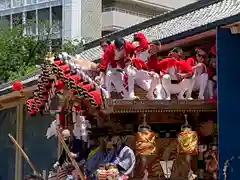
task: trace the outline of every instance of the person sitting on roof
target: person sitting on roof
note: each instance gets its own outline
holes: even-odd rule
[[[142,32],[137,32],[139,33],[135,33],[133,38],[133,42],[137,43],[139,44],[135,46],[137,47],[136,50],[136,58],[139,59],[137,58],[144,60],[142,61],[147,61],[147,60],[149,56],[149,43],[146,37]]]
[[[136,47],[130,42],[125,40],[122,38],[116,38],[114,42],[114,44],[108,46],[108,47],[104,55],[100,64],[100,72],[101,70],[100,77],[97,79],[101,78],[101,79],[105,77],[105,73],[111,79],[116,76],[117,71],[122,71],[127,74],[128,78],[128,83],[127,81],[128,87],[127,96],[124,96],[124,99],[136,99],[137,97],[135,96],[134,89],[134,83],[136,74],[135,70],[131,64],[132,59],[134,56]],[[123,83],[124,85],[124,83],[122,78],[117,78],[111,81],[117,83],[118,83],[120,90],[124,89]],[[107,74],[106,73],[107,67],[110,62],[113,69],[113,72],[109,75]],[[109,90],[111,89],[110,84],[106,87],[108,92],[110,92]],[[122,94],[125,95],[125,93]]]
[[[112,61],[107,61],[103,58],[106,58],[108,53],[108,48],[111,46],[113,46],[109,40],[103,39],[100,42],[100,46],[103,52],[103,57],[102,55],[101,61],[99,66],[100,70],[100,74],[94,79],[102,85],[104,83],[107,91],[106,96],[106,98],[110,98],[111,97],[110,94],[113,90],[112,89],[112,84],[118,93],[123,93],[123,97],[127,97],[128,93],[126,89],[122,86],[123,82],[123,78],[124,74],[122,72],[115,70],[117,69],[112,67],[116,64],[112,64]],[[106,67],[106,71],[104,70]],[[106,72],[106,77],[105,75]]]
[[[182,52],[183,52],[181,48],[175,48],[169,53],[169,57],[162,60],[158,62],[158,68],[161,69],[161,73],[163,74],[162,79],[162,85],[164,89],[166,94],[165,99],[167,100],[171,100],[171,94],[178,94],[178,99],[183,100],[181,99],[185,99],[184,95],[188,90],[191,84],[193,71],[191,66],[185,61],[181,58],[182,56]]]
[[[138,70],[136,72],[136,84],[148,92],[146,96],[149,100],[157,99],[158,100],[162,100],[162,98],[161,94],[162,88],[160,76],[160,70],[158,64],[160,61],[157,56],[161,49],[161,42],[156,40],[149,44],[148,55],[148,59],[147,57],[146,65],[142,60],[138,59],[134,59],[133,63]],[[145,88],[145,84],[147,84],[147,88]]]
[[[192,90],[195,91],[199,90],[198,100],[204,100],[204,94],[206,90],[208,78],[207,69],[205,62],[207,57],[205,52],[201,49],[197,48],[195,51],[195,56],[187,59],[187,63],[193,68],[194,72],[194,74],[192,84],[189,89],[187,93],[187,98],[188,100],[192,100],[191,93],[192,95]]]
[[[208,83],[208,92],[209,100],[212,101],[216,101],[216,87],[217,83],[216,66],[216,45],[215,45],[211,48],[210,53],[210,62],[208,68],[208,74],[209,78]]]

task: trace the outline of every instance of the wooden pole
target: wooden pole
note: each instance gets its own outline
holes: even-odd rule
[[[81,179],[81,180],[85,180],[84,174],[83,174],[74,158],[73,159],[70,155],[70,151],[63,138],[60,132],[58,131],[57,130],[58,136],[58,137],[65,151],[70,159],[71,162],[77,172]]]
[[[23,123],[24,125],[24,106],[25,105],[21,104],[18,106],[19,120],[19,124],[18,124],[19,126],[18,131],[19,129],[18,137],[19,139],[17,140],[20,146],[23,148],[24,144],[23,138],[24,134]],[[18,166],[19,164],[18,170],[19,168],[19,180],[22,180],[23,174],[23,160],[20,150],[19,153],[19,162]]]
[[[12,135],[8,134],[9,137],[15,145],[19,150],[21,153],[21,154],[25,159],[28,163],[29,165],[32,169],[35,175],[40,176],[42,175],[38,172],[37,171],[34,166],[32,162],[31,162],[29,158],[22,148],[20,146],[17,141],[16,141]]]

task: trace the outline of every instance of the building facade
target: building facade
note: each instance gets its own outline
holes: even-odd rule
[[[16,24],[32,21],[36,23],[26,28],[26,34],[37,35],[46,31],[47,26],[39,22],[48,21],[52,28],[52,32],[54,35],[54,39],[60,40],[65,39],[76,39],[83,38],[89,41],[100,38],[103,35],[128,27],[146,20],[152,17],[172,10],[196,1],[197,0],[181,0],[181,2],[177,2],[173,0],[165,0],[161,1],[153,0],[0,0],[0,18],[6,22],[5,25],[12,27]]]

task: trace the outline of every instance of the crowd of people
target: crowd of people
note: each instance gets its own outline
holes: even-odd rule
[[[67,155],[64,149],[59,159],[54,163],[53,167],[58,173],[58,179],[62,179],[60,178],[70,174],[69,179],[79,179],[79,177],[71,163],[69,156],[75,159],[77,163],[81,170],[84,174],[87,179],[97,179],[97,171],[101,166],[109,164],[115,164],[120,174],[120,178],[129,175],[133,171],[135,163],[135,155],[132,149],[126,145],[125,145],[123,136],[114,135],[116,136],[110,136],[106,135],[105,137],[99,138],[99,142],[97,148],[89,148],[86,142],[75,138],[73,134],[67,129],[62,131],[62,135],[71,153]]]
[[[103,85],[104,84],[108,93],[106,98],[111,98],[111,92],[115,90],[122,95],[123,99],[134,99],[138,98],[134,92],[134,86],[137,85],[141,88],[147,91],[146,99],[154,100],[152,99],[161,100],[171,100],[171,95],[174,94],[178,95],[178,99],[183,100],[183,99],[192,100],[192,91],[198,91],[198,100],[204,100],[208,99],[212,101],[216,99],[216,48],[215,44],[207,54],[203,49],[196,48],[193,56],[186,59],[183,58],[183,51],[180,47],[176,47],[171,50],[167,56],[163,58],[158,58],[161,54],[161,45],[160,41],[149,42],[144,34],[138,31],[133,38],[133,43],[122,38],[116,38],[113,43],[104,39],[100,41],[100,45],[103,51],[103,53],[99,67],[101,73],[94,79]]]

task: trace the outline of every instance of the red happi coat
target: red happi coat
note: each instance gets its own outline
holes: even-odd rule
[[[138,39],[139,45],[136,49],[136,53],[140,53],[145,51],[148,50],[149,46],[149,43],[146,37],[142,32],[138,32],[137,34],[136,32],[136,36]]]
[[[168,73],[168,69],[172,67],[175,67],[177,71],[177,72],[182,73],[186,73],[190,75],[188,76],[192,75],[193,71],[193,70],[190,64],[189,64],[185,61],[184,60],[180,60],[178,61],[177,59],[173,58],[166,58],[158,62],[158,69],[161,69],[161,72],[165,74],[166,73]]]
[[[126,66],[126,61],[127,59],[130,55],[135,53],[136,48],[131,42],[127,41],[125,41],[124,44],[124,54],[123,58],[117,61],[115,59],[115,52],[116,48],[114,44],[110,45],[109,46],[103,56],[101,60],[100,66],[99,66],[101,71],[106,71],[107,68],[109,64],[110,63],[113,68],[116,68],[118,64],[120,68],[124,69]]]
[[[158,54],[153,54],[155,55],[151,55],[148,59],[147,64],[146,62],[147,68],[149,71],[153,71],[157,73],[161,73],[160,72],[162,68],[160,64],[159,66],[160,60],[157,55]]]

